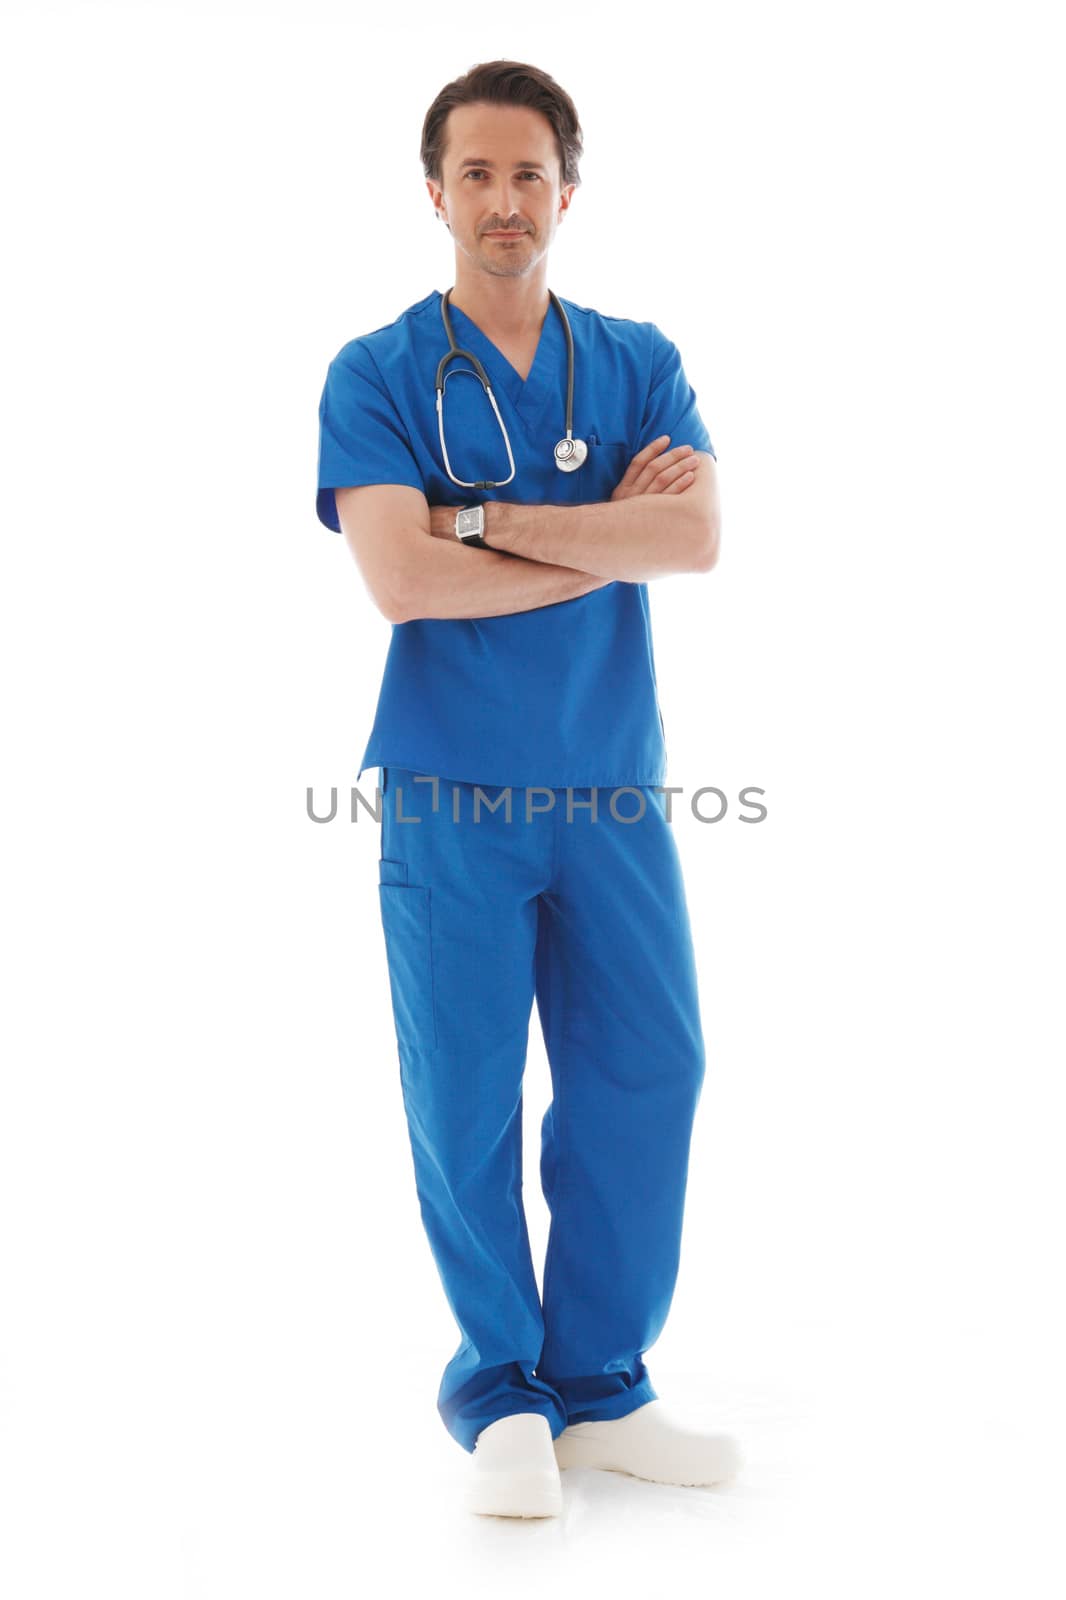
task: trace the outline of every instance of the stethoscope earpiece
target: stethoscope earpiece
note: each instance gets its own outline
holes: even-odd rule
[[[448,311],[450,289],[441,298],[441,314],[449,341],[449,351],[440,359],[435,380],[438,428],[445,469],[451,481],[463,487],[490,489],[504,486],[513,479],[516,470],[508,434],[483,366],[474,354],[456,346]],[[510,469],[509,478],[496,482],[488,480],[473,482],[457,479],[451,469],[445,442],[443,416],[444,389],[446,384],[445,367],[456,356],[466,357],[472,364],[490,402],[505,443]],[[549,289],[549,296],[562,321],[567,342],[568,364],[566,412],[566,438],[559,441],[554,450],[555,464],[562,472],[574,472],[587,460],[588,450],[587,442],[572,437],[572,409],[574,378],[574,344],[567,315],[557,296]]]

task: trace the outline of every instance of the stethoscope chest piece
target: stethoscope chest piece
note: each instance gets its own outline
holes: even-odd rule
[[[554,453],[557,467],[562,471],[567,472],[575,471],[583,464],[587,457],[588,449],[586,442],[580,439],[575,439],[569,435],[556,445]]]

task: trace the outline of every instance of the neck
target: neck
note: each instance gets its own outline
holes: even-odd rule
[[[457,261],[456,283],[449,296],[449,305],[454,305],[488,334],[516,340],[539,333],[550,306],[545,270],[517,277],[499,276],[468,270],[464,272]]]

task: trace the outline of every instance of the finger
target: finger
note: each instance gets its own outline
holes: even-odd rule
[[[676,464],[660,473],[647,492],[652,493],[663,493],[670,492],[674,485],[684,479],[684,487],[697,475],[698,463],[693,464],[694,458],[689,459]]]
[[[679,461],[687,459],[691,454],[691,446],[679,446],[644,466],[633,481],[639,492],[649,492],[660,475]]]
[[[683,492],[695,478],[697,473],[693,470],[689,470],[669,485],[663,492],[667,494]]]
[[[642,465],[668,444],[670,439],[670,435],[663,435],[653,440],[633,457],[633,461]]]
[[[632,482],[645,466],[649,462],[669,444],[670,435],[663,435],[653,440],[633,457],[624,475],[623,482]]]
[[[694,475],[698,467],[698,459],[693,452],[686,458],[665,468],[658,476],[657,482],[664,487],[686,474],[690,473]]]
[[[664,453],[661,457],[645,465],[634,481],[639,492],[647,492],[661,475],[674,469],[684,470],[684,463],[693,455],[692,446],[682,445]]]

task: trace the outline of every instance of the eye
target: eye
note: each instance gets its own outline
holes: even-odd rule
[[[531,170],[527,170],[518,174],[521,176],[529,176],[534,178],[538,181],[542,181],[539,174]],[[483,173],[487,169],[469,169],[465,175],[467,178],[472,177],[477,173]]]

